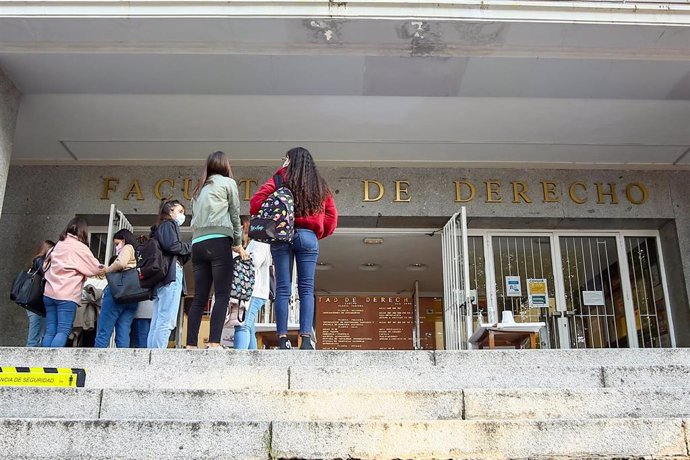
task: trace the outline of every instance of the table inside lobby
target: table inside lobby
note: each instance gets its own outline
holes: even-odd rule
[[[470,338],[469,342],[475,345],[478,349],[502,347],[513,347],[520,350],[525,342],[530,349],[537,349],[539,340],[539,330],[546,325],[542,322],[537,322],[533,323],[503,323],[483,324],[476,330]]]

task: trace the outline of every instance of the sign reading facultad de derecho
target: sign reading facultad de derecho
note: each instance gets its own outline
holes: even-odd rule
[[[412,338],[413,320],[413,304],[411,298],[399,296],[317,296],[317,306],[316,331],[321,349],[400,350],[409,350],[413,348]]]
[[[494,180],[471,181],[467,180],[455,180],[445,184],[433,184],[433,188],[446,187],[448,195],[457,203],[470,203],[476,201],[491,204],[509,203],[528,205],[534,203],[559,203],[566,200],[578,205],[589,203],[617,205],[623,202],[635,205],[644,205],[649,199],[649,188],[642,182],[617,183],[613,182],[592,182],[576,181],[561,183],[549,180],[543,180],[536,183],[529,183],[525,181],[513,181],[505,182]],[[159,178],[150,189],[143,188],[140,179],[122,181],[117,177],[103,177],[100,199],[111,200],[119,197],[123,200],[133,200],[142,201],[153,198],[157,200],[168,199],[181,193],[185,200],[191,200],[191,192],[194,186],[194,179],[189,177],[179,180],[172,178]],[[416,184],[409,180],[395,180],[388,184],[376,179],[363,179],[358,189],[343,191],[352,194],[360,194],[362,203],[378,203],[388,194],[392,203],[410,203],[428,188],[429,184]],[[237,180],[240,195],[244,201],[249,201],[258,186],[258,180],[249,178],[242,178]]]

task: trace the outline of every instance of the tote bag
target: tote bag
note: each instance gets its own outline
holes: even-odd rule
[[[239,257],[235,257],[234,263],[230,298],[242,301],[248,301],[251,297],[255,281],[255,276],[254,267],[251,258],[247,260],[243,260]]]
[[[43,274],[41,270],[34,271],[30,270],[20,272],[15,278],[11,287],[10,298],[16,303],[22,307],[39,315],[45,317],[46,313],[43,301],[45,282]]]
[[[128,269],[118,272],[106,273],[106,277],[110,291],[116,303],[123,304],[129,304],[151,299],[153,295],[151,289],[140,286],[139,274],[137,269]]]

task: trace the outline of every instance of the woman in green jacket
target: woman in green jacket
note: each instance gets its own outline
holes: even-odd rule
[[[189,313],[186,343],[188,348],[197,348],[198,336],[202,315],[209,298],[211,286],[214,285],[215,299],[211,316],[208,347],[213,348],[220,347],[221,336],[229,302],[233,268],[233,249],[245,260],[249,257],[242,246],[242,227],[240,221],[240,201],[236,183],[232,177],[230,162],[225,153],[218,151],[209,155],[204,169],[196,186],[193,191],[192,206],[193,215],[191,225],[193,231],[192,248],[192,261],[195,284],[194,297]]]

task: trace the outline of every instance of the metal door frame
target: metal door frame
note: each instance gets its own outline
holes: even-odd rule
[[[497,307],[496,281],[492,236],[508,236],[531,237],[548,236],[550,240],[551,252],[554,274],[556,310],[563,313],[567,312],[566,305],[560,242],[560,237],[612,237],[616,239],[616,245],[621,273],[621,287],[623,291],[624,305],[626,316],[626,325],[629,338],[629,348],[639,348],[636,327],[636,322],[625,241],[626,237],[650,237],[655,239],[661,280],[664,294],[672,348],[676,348],[676,339],[664,261],[659,231],[655,230],[570,230],[557,230],[541,229],[529,230],[513,229],[509,230],[501,229],[474,229],[466,233],[466,236],[483,236],[486,277],[486,293],[488,304],[489,322],[499,322]],[[569,325],[566,317],[560,317],[557,321],[559,329],[559,344],[562,349],[570,348]]]
[[[444,342],[446,350],[471,349],[471,344],[467,341],[473,332],[472,311],[472,306],[469,283],[469,261],[467,257],[468,248],[467,220],[465,207],[461,207],[459,212],[454,213],[441,230],[442,242],[442,252],[444,299]],[[463,304],[465,308],[464,319],[462,310]],[[458,246],[458,236],[461,240]]]

